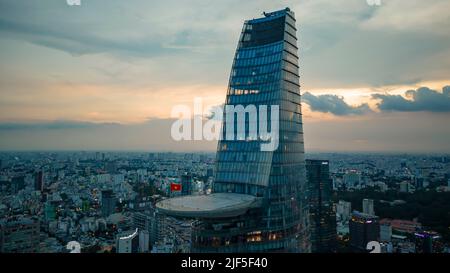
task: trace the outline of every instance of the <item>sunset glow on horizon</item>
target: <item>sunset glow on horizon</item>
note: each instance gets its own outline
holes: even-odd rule
[[[343,1],[308,0],[298,1],[235,1],[241,8],[230,12],[231,2],[206,3],[201,1],[176,2],[172,0],[163,2],[86,1],[80,6],[74,7],[57,0],[41,2],[0,0],[0,59],[0,133],[2,150],[51,148],[54,143],[56,149],[96,149],[99,140],[93,139],[109,134],[126,135],[129,128],[144,127],[153,122],[169,122],[171,109],[178,104],[192,105],[194,98],[201,97],[206,105],[223,105],[225,99],[233,56],[244,19],[260,16],[254,11],[274,10],[288,5],[296,13],[298,26],[302,105],[307,150],[409,150],[450,151],[450,93],[446,87],[450,85],[450,42],[448,30],[450,26],[446,13],[450,8],[448,1],[384,1],[380,7],[374,7],[361,0]],[[158,139],[141,138],[135,143],[118,138],[98,148],[113,149],[146,149],[160,146],[169,149],[173,143]],[[422,10],[420,27],[402,17]],[[67,134],[83,135],[83,141],[66,142]],[[145,130],[150,135],[161,134],[159,127]],[[336,148],[337,139],[348,139],[348,144]],[[384,148],[380,141],[389,141]],[[91,131],[84,131],[87,124]],[[181,8],[173,9],[175,3]]]

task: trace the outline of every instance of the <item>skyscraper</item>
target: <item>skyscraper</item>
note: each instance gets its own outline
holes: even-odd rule
[[[414,233],[415,241],[415,247],[416,253],[439,253],[443,252],[444,246],[444,245],[441,241],[442,237],[437,233],[433,231],[427,231],[421,230]]]
[[[276,12],[264,13],[264,17],[245,21],[238,44],[233,63],[225,106],[265,106],[273,109],[279,106],[279,117],[278,144],[272,152],[261,149],[261,144],[268,143],[266,139],[249,137],[249,128],[256,123],[245,119],[245,137],[231,140],[224,137],[227,132],[233,132],[237,126],[229,127],[230,123],[224,121],[222,140],[218,143],[215,172],[215,181],[212,195],[190,196],[165,200],[157,204],[159,211],[173,216],[190,217],[199,219],[193,227],[192,252],[309,252],[308,216],[303,135],[299,75],[298,53],[294,12],[287,8]],[[273,114],[267,118],[268,126],[275,130]],[[258,132],[262,129],[260,124]]]
[[[136,228],[134,231],[130,232],[124,232],[118,235],[117,234],[116,245],[116,253],[137,253],[139,249],[139,241],[140,243],[139,234],[139,230]]]
[[[355,170],[351,170],[345,173],[343,178],[344,180],[344,184],[347,189],[349,189],[357,187],[360,183],[360,174]]]
[[[375,215],[374,208],[374,200],[372,199],[363,199],[362,204],[363,209],[363,213],[370,215]]]
[[[325,160],[306,160],[306,169],[308,184],[308,196],[310,217],[311,239],[312,252],[317,252],[321,253],[328,252],[334,252],[336,249],[336,239],[337,235],[336,226],[336,215],[333,209],[333,204],[331,200],[332,196],[332,180],[329,173],[329,162]]]
[[[192,183],[193,179],[191,174],[187,173],[181,175],[181,194],[184,195],[190,195],[192,192]]]
[[[353,249],[358,252],[362,252],[366,251],[366,247],[368,242],[373,241],[379,241],[380,233],[380,225],[378,217],[376,216],[366,214],[356,211],[352,212],[352,218],[349,222],[350,240],[350,244]]]
[[[347,222],[351,217],[351,202],[347,202],[343,200],[339,200],[338,204],[336,205],[337,215],[339,215],[340,220],[344,222]]]
[[[39,171],[35,173],[35,190],[43,192],[44,188],[44,177],[43,172],[44,171],[40,170]]]
[[[116,200],[115,194],[114,194],[112,190],[103,190],[101,195],[102,199],[101,206],[102,215],[105,217],[107,217],[115,212]]]

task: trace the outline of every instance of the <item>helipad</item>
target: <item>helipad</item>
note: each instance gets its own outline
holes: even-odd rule
[[[215,218],[234,217],[246,213],[248,209],[259,206],[259,199],[254,196],[242,194],[230,193],[214,193],[207,195],[189,196],[177,197],[168,199],[161,201],[156,204],[158,211],[164,214],[172,216],[195,218]]]

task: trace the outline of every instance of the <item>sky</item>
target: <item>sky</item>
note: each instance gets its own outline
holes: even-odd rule
[[[450,152],[450,19],[448,15],[450,4],[449,0],[381,0],[381,6],[369,5],[366,0],[307,0],[285,1],[261,0],[129,0],[81,0],[81,6],[68,6],[65,0],[0,0],[0,150],[142,150],[165,151],[215,151],[217,143],[213,141],[174,142],[170,136],[171,108],[181,104],[192,106],[194,98],[201,97],[206,105],[219,105],[224,103],[233,56],[244,20],[260,17],[263,12],[289,7],[296,13],[299,43],[301,85],[305,146],[307,152],[327,151],[348,152],[368,151],[385,152]]]

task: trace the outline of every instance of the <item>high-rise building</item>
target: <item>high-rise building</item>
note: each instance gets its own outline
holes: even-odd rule
[[[14,218],[10,219],[3,219],[0,222],[0,253],[35,253],[39,251],[40,237],[40,223],[38,219],[32,218]]]
[[[392,237],[392,227],[390,222],[383,219],[381,220],[380,221],[380,241],[383,242],[390,242]]]
[[[415,241],[415,247],[416,253],[441,253],[443,250],[444,246],[441,240],[441,236],[437,233],[432,231],[426,231],[422,230],[414,233]]]
[[[374,200],[372,199],[363,199],[362,204],[363,209],[363,213],[370,215],[375,215],[374,208]]]
[[[102,215],[105,217],[107,217],[115,212],[116,204],[116,197],[113,191],[111,190],[103,190],[101,194],[102,201],[101,203],[101,207]]]
[[[337,235],[336,226],[336,214],[333,209],[333,204],[331,200],[332,196],[332,180],[329,173],[329,162],[325,160],[306,160],[306,169],[308,185],[308,195],[310,219],[311,241],[312,252],[317,252],[321,253],[326,252],[334,252],[336,249],[336,239]]]
[[[400,183],[400,192],[404,193],[408,193],[413,191],[412,186],[408,181],[404,181]]]
[[[136,229],[134,231],[128,232],[124,232],[118,235],[117,234],[116,245],[116,253],[138,253],[139,251],[139,242],[140,244],[139,235],[139,231],[140,230]]]
[[[336,206],[337,215],[339,215],[341,221],[346,222],[351,218],[351,202],[347,202],[342,200],[339,200],[338,204]]]
[[[414,176],[413,179],[414,184],[415,188],[419,190],[424,188],[424,178],[416,176]]]
[[[49,201],[48,201],[44,203],[44,217],[45,221],[51,221],[56,219],[56,207],[54,203]]]
[[[16,176],[12,178],[11,183],[11,192],[12,194],[16,194],[21,190],[25,188],[25,176]]]
[[[139,230],[143,230],[150,231],[151,227],[151,217],[150,212],[135,212],[132,219],[134,228],[138,228]]]
[[[148,239],[150,246],[154,245],[157,241],[162,241],[165,227],[164,226],[164,215],[158,214],[154,208],[151,207],[142,211],[138,211],[134,213],[132,218],[133,224],[133,228],[137,229],[141,232],[145,231],[148,235]]]
[[[250,137],[250,127],[257,126],[253,120],[239,124],[237,118],[230,122],[226,122],[225,114],[222,130],[222,138],[218,144],[216,157],[215,178],[211,195],[188,196],[164,200],[157,204],[158,211],[174,216],[191,217],[199,220],[193,225],[192,252],[310,252],[308,208],[300,93],[298,51],[296,33],[296,22],[294,12],[287,8],[276,12],[264,13],[264,17],[245,21],[242,30],[233,62],[225,108],[254,106],[259,109],[260,122],[258,129],[259,137]],[[270,144],[264,131],[277,129],[275,121],[279,121],[278,135],[270,139],[278,143],[271,149],[262,149],[262,145]],[[229,139],[229,135],[236,135],[235,130],[239,125],[246,136]],[[271,114],[263,117],[260,111],[265,108]],[[267,121],[265,128],[260,124],[264,117]]]
[[[379,241],[380,231],[380,226],[379,221],[377,216],[370,215],[366,214],[356,211],[352,212],[352,218],[349,222],[350,240],[350,245],[355,251],[362,252],[366,251],[367,244],[371,241]]]
[[[150,237],[150,245],[153,245],[152,246],[158,242],[163,240],[164,236],[165,220],[165,215],[159,213],[155,210],[151,210],[151,218],[149,235]]]
[[[35,173],[35,182],[34,187],[36,191],[44,192],[44,175],[42,170],[39,170],[39,171]]]
[[[189,195],[192,193],[192,189],[193,179],[191,174],[187,173],[181,175],[181,194],[184,195]]]
[[[148,253],[150,250],[150,234],[148,231],[144,230],[139,230],[139,252],[142,253]]]
[[[355,170],[351,170],[344,174],[343,178],[346,188],[353,188],[357,187],[360,183],[361,178],[360,173],[359,173]]]

